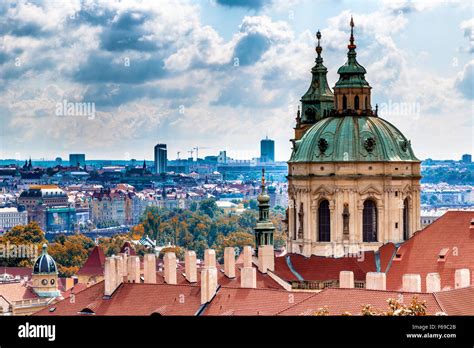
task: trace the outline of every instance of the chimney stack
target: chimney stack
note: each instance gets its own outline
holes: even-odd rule
[[[190,283],[196,283],[197,281],[197,264],[196,253],[193,251],[186,251],[185,256],[185,270],[186,280]]]
[[[210,301],[216,293],[218,284],[217,279],[217,272],[216,263],[215,250],[211,249],[207,249],[205,252],[205,265],[201,272],[201,304],[204,304]]]
[[[244,246],[243,250],[244,256],[244,266],[241,270],[241,287],[244,288],[256,288],[256,270],[252,265],[252,254],[251,247],[249,246]]]
[[[156,258],[155,254],[145,254],[144,257],[144,283],[156,283]]]
[[[274,271],[274,249],[273,245],[261,245],[258,249],[258,268],[261,273],[267,273],[268,270],[273,271]]]
[[[441,279],[439,273],[428,273],[426,277],[426,292],[429,293],[437,292],[441,291]]]
[[[339,287],[342,288],[354,288],[354,273],[351,271],[341,271],[339,277]]]
[[[229,278],[235,278],[235,251],[233,247],[226,247],[224,250],[224,271],[225,275]]]
[[[127,259],[127,264],[128,272],[127,281],[131,283],[140,283],[140,263],[139,256],[128,256]]]
[[[116,264],[116,276],[115,280],[117,285],[117,287],[123,282],[124,276],[123,278],[124,273],[127,273],[124,271],[126,268],[126,264],[124,263],[124,259],[119,255],[117,256],[115,256],[116,261],[115,266]]]
[[[177,265],[176,256],[174,252],[167,252],[164,256],[163,260],[164,264],[164,274],[165,282],[168,284],[177,284]]]
[[[118,286],[117,281],[117,273],[116,258],[113,256],[105,258],[104,273],[104,280],[105,282],[104,287],[105,285],[104,294],[106,296],[111,296]]]
[[[128,255],[125,253],[119,253],[118,256],[123,259],[122,272],[122,282],[127,282],[128,270]]]
[[[421,292],[421,276],[418,274],[404,274],[402,278],[402,290],[406,292]]]
[[[386,274],[382,272],[368,272],[366,275],[366,289],[381,290],[386,290]]]
[[[204,257],[204,261],[205,267],[216,267],[216,254],[214,249],[206,249],[205,252]]]
[[[466,268],[462,269],[457,269],[455,272],[455,289],[461,288],[468,287],[471,285],[470,272],[470,270]]]

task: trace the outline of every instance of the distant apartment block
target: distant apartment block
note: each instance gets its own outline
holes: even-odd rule
[[[0,233],[2,233],[9,230],[13,227],[19,225],[24,225],[28,223],[28,216],[26,210],[22,211],[12,207],[6,208],[0,208]]]

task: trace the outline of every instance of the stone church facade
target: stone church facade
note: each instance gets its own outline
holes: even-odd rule
[[[317,33],[318,42],[316,64],[312,70],[312,79],[309,91],[301,98],[302,108],[297,114],[292,156],[288,163],[289,200],[288,217],[288,251],[305,255],[338,256],[370,250],[376,250],[386,242],[400,243],[411,237],[420,227],[420,162],[414,154],[409,140],[393,125],[379,116],[377,106],[373,110],[371,104],[371,87],[365,79],[366,69],[357,62],[353,32],[354,25],[351,18],[351,33],[347,61],[338,71],[340,78],[331,92],[326,77],[327,70],[323,64],[320,42],[321,34]]]

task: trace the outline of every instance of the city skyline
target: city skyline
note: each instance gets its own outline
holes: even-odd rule
[[[53,2],[2,4],[1,11],[5,27],[2,36],[0,75],[3,83],[0,114],[3,123],[0,150],[0,158],[65,158],[70,153],[85,153],[88,159],[149,159],[153,157],[153,146],[160,142],[168,144],[169,158],[175,158],[177,151],[185,152],[197,146],[209,147],[200,151],[200,158],[226,149],[230,156],[238,159],[259,157],[259,142],[267,133],[275,142],[276,161],[289,160],[291,149],[290,139],[299,100],[308,87],[308,80],[315,56],[315,31],[321,29],[324,62],[327,67],[330,88],[336,81],[336,71],[344,58],[348,35],[347,20],[352,14],[357,24],[355,34],[359,49],[359,60],[368,70],[367,79],[374,88],[373,104],[379,104],[380,115],[397,126],[411,141],[418,159],[459,159],[463,153],[472,153],[472,87],[473,59],[472,20],[463,3],[439,1],[427,3],[419,1],[338,3],[300,1],[244,2],[242,6],[230,5],[225,0],[199,4],[183,1],[158,6],[139,2],[113,2],[73,3],[57,9]],[[450,25],[435,25],[447,21]]]

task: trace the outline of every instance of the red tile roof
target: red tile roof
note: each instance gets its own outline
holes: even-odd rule
[[[287,259],[288,257],[294,270],[305,280],[317,281],[338,280],[340,271],[354,271],[354,280],[365,280],[365,274],[376,270],[375,259],[374,252],[365,252],[361,258],[353,257],[345,257],[335,258],[311,255],[308,259],[302,255],[296,254],[288,254],[283,257],[279,257],[275,258],[275,274],[287,281],[294,281],[299,280],[297,276],[292,271],[288,265]]]
[[[103,299],[104,287],[103,281],[77,293],[73,304],[69,299],[63,300],[44,309],[34,314],[37,315],[76,315],[81,314],[80,312],[98,315],[107,315],[130,316],[160,314],[161,315],[194,315],[201,306],[200,301],[200,288],[195,286],[181,285],[125,283],[120,286],[114,293],[110,299]],[[56,308],[51,312],[49,308]]]
[[[474,315],[474,287],[470,287],[466,288],[463,288],[434,293],[434,295],[444,311],[449,315],[467,315],[471,316]]]
[[[299,302],[312,296],[312,293],[296,292],[289,292],[281,290],[263,289],[251,289],[237,288],[221,287],[214,298],[204,311],[202,315],[275,315],[279,312]]]
[[[102,248],[99,246],[95,246],[90,253],[87,260],[78,272],[78,275],[103,275],[104,271],[105,257]]]
[[[17,301],[38,298],[38,296],[26,283],[20,282],[14,282],[12,283],[4,283],[0,284],[0,297],[3,297],[7,302],[12,303],[13,301]]]
[[[6,273],[15,277],[18,276],[21,278],[25,277],[29,277],[27,278],[30,279],[32,274],[32,267],[0,267],[0,274]]]
[[[382,272],[386,272],[389,268],[391,264],[393,258],[397,249],[396,245],[390,242],[386,244],[379,248],[380,267],[380,271]]]
[[[123,245],[120,251],[120,253],[125,253],[129,255],[130,256],[135,256],[136,254],[136,253],[133,247],[130,242],[126,241]]]
[[[226,276],[223,271],[223,266],[219,265],[217,266],[218,274],[218,284],[222,286],[236,288],[240,287],[240,270],[243,265],[236,265],[236,269],[235,273],[236,277],[231,279]],[[282,287],[267,274],[263,274],[257,270],[257,288],[276,289],[282,289]],[[187,281],[184,274],[186,272],[183,270],[177,270],[177,284],[180,285],[188,285],[188,284],[196,286],[200,284],[200,268],[198,268],[197,275],[197,282],[192,284]],[[165,283],[164,280],[164,272],[158,270],[157,275],[157,283],[161,284]]]
[[[375,310],[384,311],[388,310],[387,300],[390,298],[398,299],[401,303],[409,304],[414,296],[417,296],[418,300],[422,301],[426,301],[427,309],[427,314],[433,315],[442,310],[433,294],[411,293],[361,289],[352,289],[328,288],[296,304],[291,307],[280,312],[279,315],[313,315],[321,308],[327,306],[330,315],[340,315],[348,312],[354,315],[361,315],[361,310],[364,305],[372,305]]]
[[[441,217],[421,231],[417,233],[399,247],[397,254],[401,255],[401,261],[393,260],[387,274],[387,289],[398,290],[402,289],[402,278],[403,274],[420,274],[422,281],[422,291],[426,291],[426,274],[435,272],[439,273],[441,278],[441,289],[447,289],[454,288],[454,274],[457,269],[467,268],[470,269],[472,280],[474,273],[474,229],[470,229],[470,223],[474,216],[474,212],[470,211],[449,211]],[[438,262],[438,256],[440,251],[445,248],[449,249],[444,262]]]

